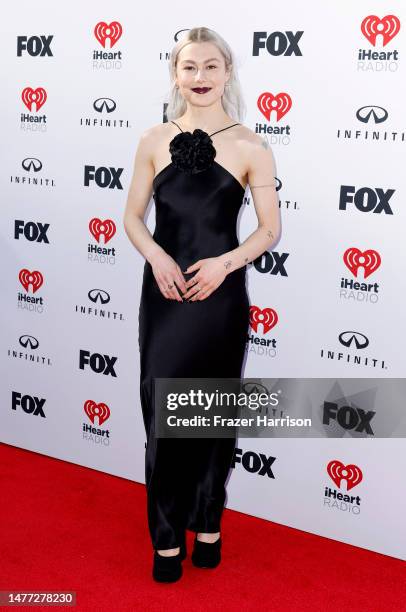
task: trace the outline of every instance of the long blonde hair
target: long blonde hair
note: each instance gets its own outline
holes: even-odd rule
[[[227,83],[222,96],[222,105],[225,112],[236,121],[241,122],[245,119],[246,109],[241,90],[240,84],[236,70],[236,64],[233,52],[227,42],[215,31],[205,27],[197,27],[189,30],[175,45],[172,50],[169,63],[170,81],[170,87],[168,95],[168,102],[166,110],[166,116],[168,121],[175,119],[183,115],[186,110],[186,102],[176,86],[175,82],[177,62],[179,53],[186,45],[195,42],[209,42],[215,44],[223,56],[225,61],[226,70],[230,70],[230,77]]]

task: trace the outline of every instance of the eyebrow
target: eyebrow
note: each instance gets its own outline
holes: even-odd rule
[[[181,63],[181,64],[186,63],[197,63],[193,60],[183,60]],[[205,63],[211,61],[221,61],[217,58],[212,58],[205,60]]]

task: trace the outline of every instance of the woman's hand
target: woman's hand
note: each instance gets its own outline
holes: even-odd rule
[[[162,294],[168,299],[174,299],[178,301],[183,302],[182,298],[179,292],[178,286],[183,293],[187,291],[187,286],[180,267],[173,258],[164,251],[157,253],[150,262],[155,279]]]
[[[228,273],[224,262],[218,256],[199,260],[187,268],[184,272],[189,273],[198,270],[196,274],[185,283],[188,289],[187,293],[183,295],[183,298],[191,301],[204,300],[212,294],[224,280]]]

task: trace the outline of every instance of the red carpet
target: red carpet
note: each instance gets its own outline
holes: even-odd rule
[[[406,610],[406,586],[405,565],[402,561],[225,509],[223,523],[223,562],[216,570],[200,570],[192,566],[189,556],[183,564],[184,576],[179,582],[167,585],[157,584],[151,578],[152,551],[146,526],[145,487],[123,479],[0,443],[2,489],[1,522],[2,528],[0,590],[71,590],[77,593],[77,609],[97,611],[165,610],[280,611],[342,611],[385,612]],[[191,550],[193,534],[188,531],[188,556]]]

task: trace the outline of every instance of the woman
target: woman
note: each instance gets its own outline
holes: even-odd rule
[[[227,43],[214,31],[203,27],[191,29],[172,51],[170,64],[171,90],[167,113],[168,122],[150,128],[142,134],[137,151],[124,219],[125,230],[132,243],[146,259],[139,312],[140,395],[147,440],[145,469],[149,528],[154,549],[153,576],[156,581],[173,582],[182,576],[181,561],[186,557],[185,529],[196,532],[192,561],[196,567],[216,567],[220,561],[220,522],[225,500],[225,485],[235,446],[234,438],[214,439],[159,438],[154,435],[154,378],[201,378],[240,377],[249,325],[249,303],[245,284],[246,266],[272,245],[280,231],[278,200],[276,195],[272,154],[266,142],[238,121],[242,114],[242,101],[232,53]],[[258,227],[240,246],[236,233],[236,221],[248,182],[250,187],[258,220]],[[144,222],[144,215],[153,191],[156,208],[156,227],[152,237]]]

